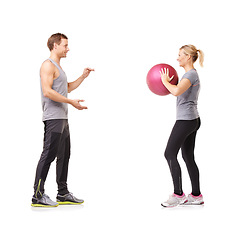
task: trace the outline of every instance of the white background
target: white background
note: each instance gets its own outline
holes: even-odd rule
[[[39,1],[5,1],[1,5],[1,96],[1,165],[0,172],[1,194],[1,214],[3,221],[1,235],[9,239],[23,237],[27,239],[64,239],[70,237],[81,239],[159,239],[165,235],[170,239],[184,239],[188,237],[199,239],[213,238],[236,239],[238,222],[235,217],[239,215],[239,149],[239,73],[239,2],[234,0],[224,1],[196,1],[190,0],[174,1],[132,0],[112,1],[108,0],[68,1]],[[85,99],[85,104],[89,109],[85,111],[78,111],[69,105],[69,117],[72,145],[72,153],[69,170],[69,188],[76,196],[85,200],[83,206],[62,206],[52,209],[35,209],[30,206],[36,167],[42,150],[43,134],[43,125],[41,117],[39,70],[41,63],[50,56],[46,43],[51,34],[61,32],[68,36],[70,51],[66,59],[62,59],[61,64],[67,75],[69,81],[73,81],[82,74],[83,69],[88,66],[96,69],[79,88],[70,94],[69,98]],[[202,207],[180,207],[173,209],[162,209],[161,204],[173,190],[169,169],[163,154],[170,132],[175,121],[175,97],[171,96],[160,97],[151,93],[146,84],[146,74],[153,65],[160,63],[168,63],[176,69],[180,78],[184,73],[177,63],[178,48],[186,44],[194,44],[205,53],[204,68],[200,68],[199,63],[195,64],[202,83],[199,105],[202,125],[197,137],[196,148],[196,159],[201,175],[201,188],[206,205]],[[45,186],[47,194],[54,200],[56,195],[55,161],[51,167]],[[184,190],[187,195],[191,190],[189,178],[180,155],[179,160],[182,168]]]

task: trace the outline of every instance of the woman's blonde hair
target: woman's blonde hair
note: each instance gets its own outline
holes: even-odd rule
[[[188,44],[190,45],[185,45],[180,48],[180,50],[184,50],[185,54],[188,55],[192,56],[193,62],[194,63],[198,58],[199,56],[199,63],[201,67],[203,67],[204,55],[203,51],[199,49],[197,51],[197,48],[193,45],[192,45]]]

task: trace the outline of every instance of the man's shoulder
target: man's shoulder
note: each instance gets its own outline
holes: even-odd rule
[[[56,67],[55,66],[48,58],[47,60],[46,60],[42,63],[40,71],[49,72],[55,72]]]

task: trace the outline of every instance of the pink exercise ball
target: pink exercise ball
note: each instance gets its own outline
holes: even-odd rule
[[[147,75],[147,83],[150,90],[154,93],[158,95],[164,96],[169,94],[170,93],[166,87],[164,86],[162,82],[160,73],[161,69],[168,68],[169,70],[169,75],[170,79],[174,74],[174,78],[173,78],[170,83],[174,85],[177,85],[178,81],[178,76],[176,70],[171,66],[167,64],[157,64],[150,69]]]

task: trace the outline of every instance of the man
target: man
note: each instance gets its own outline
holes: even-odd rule
[[[37,207],[55,207],[61,204],[82,204],[84,201],[73,196],[73,194],[68,192],[67,182],[68,166],[70,155],[70,138],[68,120],[68,104],[70,104],[78,110],[88,109],[79,103],[84,101],[79,99],[73,100],[68,98],[67,94],[77,88],[90,73],[95,69],[85,68],[82,75],[75,81],[68,83],[66,75],[60,65],[61,58],[65,58],[69,50],[68,45],[68,39],[64,34],[58,33],[52,35],[48,40],[48,47],[51,53],[50,58],[43,62],[40,70],[42,102],[44,129],[44,144],[42,153],[37,167],[34,188],[34,194],[32,198],[32,206]],[[44,192],[44,184],[51,164],[57,157],[57,165],[56,178],[58,187],[57,202],[52,201]]]

